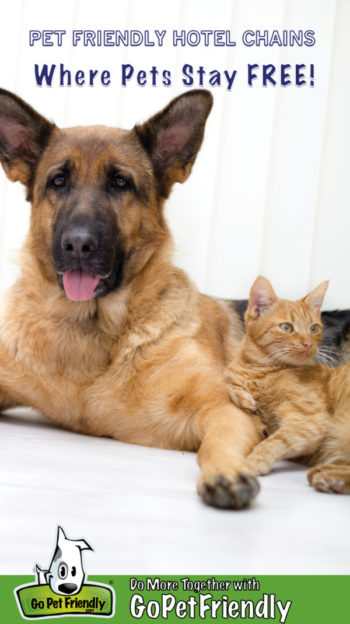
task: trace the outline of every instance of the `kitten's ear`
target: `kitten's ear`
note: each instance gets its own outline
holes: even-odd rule
[[[274,291],[272,286],[268,279],[262,276],[259,276],[252,285],[250,293],[247,312],[250,318],[257,318],[267,311],[278,301],[278,297]]]
[[[309,294],[305,296],[302,300],[303,301],[310,305],[313,310],[320,312],[323,302],[329,283],[329,281],[324,281],[310,292]]]

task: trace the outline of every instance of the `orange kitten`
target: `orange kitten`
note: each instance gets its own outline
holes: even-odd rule
[[[322,335],[320,311],[329,282],[323,282],[304,298],[294,302],[279,300],[267,278],[258,277],[251,288],[248,306],[245,316],[246,332],[237,357],[226,370],[226,376],[232,401],[241,408],[258,414],[265,425],[269,436],[254,448],[249,459],[257,474],[267,474],[277,460],[300,457],[305,464],[315,466],[308,474],[309,481],[316,489],[329,492],[350,493],[350,365],[331,368],[314,361]]]

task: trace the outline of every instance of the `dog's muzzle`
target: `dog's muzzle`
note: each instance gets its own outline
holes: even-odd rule
[[[52,246],[52,256],[60,287],[64,290],[68,299],[79,302],[86,301],[92,298],[104,296],[119,286],[122,282],[124,259],[125,255],[118,241],[116,225],[111,219],[89,219],[85,218],[75,218],[68,221],[62,218],[58,219],[54,231]]]
[[[84,267],[92,267],[94,256],[98,251],[99,245],[99,238],[98,233],[92,231],[91,228],[74,225],[64,231],[61,237],[61,245],[64,263],[68,266],[75,266],[76,268],[63,272],[63,283],[65,292],[68,298],[74,301],[85,301],[91,299],[94,294],[95,289],[101,279],[91,271]]]

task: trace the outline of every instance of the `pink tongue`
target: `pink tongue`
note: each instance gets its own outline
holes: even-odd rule
[[[99,281],[99,278],[90,274],[86,271],[78,268],[74,270],[65,272],[63,276],[63,283],[66,296],[73,301],[85,301],[90,299],[93,295],[95,288]]]

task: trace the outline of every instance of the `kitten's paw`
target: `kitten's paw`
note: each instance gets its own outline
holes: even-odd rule
[[[229,385],[228,388],[229,394],[232,401],[236,406],[242,409],[250,412],[254,412],[257,408],[256,402],[252,395],[248,392],[246,390]]]
[[[344,473],[344,469],[340,466],[324,465],[313,467],[310,471],[309,470],[307,477],[310,484],[312,486],[318,491],[326,493],[334,493],[341,494],[350,493],[350,485],[349,480]]]
[[[247,458],[248,463],[251,469],[255,475],[260,476],[264,476],[270,473],[272,469],[271,462],[264,457],[260,456],[256,453],[252,452]]]

